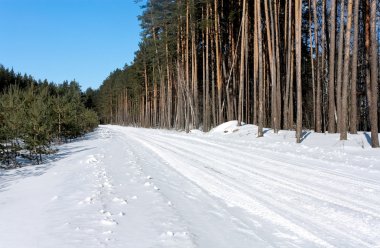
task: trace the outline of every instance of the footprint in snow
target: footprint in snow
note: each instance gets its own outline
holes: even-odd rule
[[[186,232],[178,232],[168,231],[166,232],[161,234],[162,239],[163,238],[168,237],[172,237],[176,236],[177,237],[184,237],[188,236],[188,233]]]
[[[113,188],[113,185],[111,184],[107,181],[101,185],[103,185],[103,187],[108,188]]]
[[[88,157],[86,161],[87,164],[93,164],[99,161],[92,155],[88,156]]]
[[[111,217],[112,215],[110,212],[106,211],[102,213],[104,214],[102,215],[108,216],[106,217]]]
[[[177,232],[167,231],[166,233],[162,233],[161,236],[161,238],[165,239],[168,238],[173,238],[173,237],[186,239],[189,235],[189,233],[185,231],[183,232]]]
[[[104,219],[100,221],[101,224],[109,226],[118,225],[118,224],[115,220],[111,219]]]
[[[149,182],[145,182],[144,186],[148,187],[149,186],[152,184]]]
[[[115,202],[117,202],[123,205],[127,204],[127,201],[124,199],[116,197],[114,197],[112,201]]]
[[[93,204],[94,199],[92,198],[94,197],[89,196],[91,197],[86,197],[84,200],[79,202],[78,204],[81,205],[86,203],[87,204]]]

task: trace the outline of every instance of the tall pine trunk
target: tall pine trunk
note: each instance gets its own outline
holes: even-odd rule
[[[335,133],[336,129],[335,122],[335,70],[335,61],[336,27],[336,0],[331,0],[331,4],[330,21],[331,24],[330,29],[329,62],[329,68],[328,91],[329,106],[328,110],[328,132],[331,133]]]
[[[337,98],[336,96],[337,112],[337,120],[338,126],[337,131],[341,133],[341,121],[342,101],[342,66],[343,62],[344,32],[344,11],[345,5],[344,0],[341,0],[340,26],[339,41],[338,49],[338,53],[337,72],[336,70],[337,76],[337,88],[336,92]]]
[[[353,42],[352,63],[352,70],[351,91],[351,107],[350,128],[350,133],[352,134],[356,134],[357,132],[357,82],[358,60],[358,41],[359,27],[358,23],[359,17],[359,0],[353,0],[355,1],[354,8],[353,21],[354,29]]]
[[[341,126],[340,131],[340,139],[343,140],[347,140],[347,134],[348,118],[347,120],[348,112],[348,98],[347,100],[348,94],[349,76],[350,54],[351,33],[352,19],[352,10],[353,0],[349,0],[348,3],[347,16],[347,20],[345,40],[345,48],[344,64],[343,75],[342,96],[342,100],[340,126]]]
[[[258,124],[258,137],[263,137],[263,133],[264,111],[264,96],[263,67],[263,56],[262,37],[262,33],[261,22],[262,22],[261,15],[261,5],[260,1],[256,1],[255,3],[257,20],[257,29],[258,49],[258,64],[259,70],[258,74],[259,84],[259,103]]]
[[[369,106],[369,110],[371,126],[371,142],[373,148],[379,148],[378,127],[378,45],[376,25],[377,4],[377,0],[372,0],[370,7],[370,52],[369,50],[370,56],[370,85],[366,86],[371,89],[370,90],[368,95],[369,103],[371,103]]]
[[[294,0],[296,1],[295,8],[295,32],[296,60],[296,70],[297,92],[297,116],[296,133],[296,137],[297,143],[301,143],[302,129],[302,94],[301,61],[301,52],[301,37],[302,15],[302,0]]]
[[[246,0],[243,0],[243,8],[241,26],[241,31],[242,29],[241,36],[241,45],[240,66],[240,77],[239,92],[238,113],[238,125],[241,126],[243,111],[243,97],[244,93],[245,73],[245,58],[246,40],[245,38],[247,34],[246,25],[246,10],[246,4],[247,6]]]
[[[217,115],[217,123],[219,124],[223,122],[224,121],[223,117],[222,100],[222,89],[223,85],[222,72],[222,62],[221,55],[222,57],[220,46],[220,36],[219,15],[219,0],[214,0],[214,14],[215,36],[215,47],[216,65],[217,97],[218,104]]]

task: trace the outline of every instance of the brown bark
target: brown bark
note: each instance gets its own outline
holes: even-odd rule
[[[373,148],[379,148],[378,127],[378,45],[376,25],[377,11],[377,0],[372,0],[370,7],[370,34],[371,42],[370,40],[371,45],[369,53],[370,53],[370,73],[371,71],[370,80],[370,93],[367,98],[371,98],[371,104],[369,107],[371,127],[371,142]]]
[[[286,66],[287,64],[286,81],[285,97],[284,104],[284,125],[285,129],[293,128],[292,127],[289,122],[290,122],[289,106],[290,104],[290,94],[292,94],[292,91],[290,90],[290,86],[292,82],[291,79],[292,67],[291,63],[293,62],[292,59],[293,42],[292,39],[293,34],[292,33],[292,18],[293,8],[292,4],[293,0],[288,0],[287,2],[288,6],[287,29],[287,59]]]
[[[214,0],[214,14],[215,36],[215,45],[216,67],[216,75],[218,106],[218,116],[217,123],[219,124],[223,122],[224,121],[223,117],[222,100],[222,87],[223,83],[222,72],[221,58],[220,39],[219,14],[218,5],[219,7],[219,0]]]
[[[145,61],[144,63],[144,70],[145,88],[145,111],[143,111],[144,115],[143,121],[142,122],[145,127],[148,127],[150,125],[149,120],[149,118],[147,114],[148,112],[148,80],[147,69]]]
[[[276,130],[278,131],[281,127],[281,113],[282,109],[281,94],[281,84],[280,80],[281,76],[280,53],[279,41],[280,37],[279,30],[279,5],[278,0],[274,0],[274,10],[275,40],[276,61],[276,73],[277,71],[276,78],[276,99],[277,107],[276,111],[277,117],[277,125]]]
[[[196,41],[195,24],[193,20],[192,27],[191,36],[192,36],[191,40],[192,44],[192,89],[193,101],[192,99],[193,107],[193,120],[194,128],[198,129],[199,127],[199,109],[198,88],[198,71],[197,64],[198,62],[196,45]]]
[[[336,93],[337,95],[336,99],[337,109],[337,121],[338,125],[337,127],[337,131],[340,132],[341,128],[341,121],[342,99],[342,77],[343,51],[344,43],[343,45],[344,37],[344,4],[345,6],[344,0],[341,0],[341,8],[340,27],[339,40],[338,51],[339,49],[338,53],[337,72],[336,70],[337,76],[337,89]]]
[[[301,36],[302,14],[302,1],[300,0],[296,0],[295,9],[295,31],[296,63],[296,70],[297,92],[297,118],[296,133],[296,137],[297,143],[301,143],[302,129],[302,95],[301,62]]]
[[[358,58],[358,40],[359,28],[358,24],[359,10],[359,0],[354,0],[355,4],[354,3],[353,26],[354,30],[353,41],[352,63],[352,70],[351,91],[351,107],[350,128],[350,133],[352,134],[356,134],[357,132],[357,80]]]
[[[170,72],[169,59],[169,52],[167,40],[166,41],[165,45],[166,57],[166,63],[167,81],[167,127],[170,129],[172,126],[172,107],[173,105],[172,100],[173,96],[172,89],[173,88],[172,83]]]
[[[335,90],[334,92],[335,86],[335,57],[336,35],[336,0],[331,0],[331,8],[330,21],[331,25],[330,30],[329,63],[329,68],[328,91],[329,104],[328,117],[328,132],[331,133],[335,133],[336,129],[335,120]]]
[[[264,7],[266,27],[267,39],[267,44],[269,60],[269,64],[271,84],[271,108],[272,126],[273,129],[276,134],[278,132],[277,127],[277,118],[276,85],[276,71],[275,67],[274,48],[274,38],[272,34],[273,32],[273,21],[272,12],[271,1],[269,1],[269,9],[268,6],[268,1],[264,1]],[[269,18],[269,14],[271,15]]]
[[[209,24],[209,13],[210,6],[209,2],[206,7],[206,18],[207,22],[206,27],[206,42],[205,55],[206,71],[205,75],[206,79],[205,84],[205,109],[206,111],[205,120],[206,126],[205,124],[205,129],[207,132],[210,128],[210,114],[211,116],[210,109],[209,90],[210,86],[209,85],[209,77],[210,79],[209,72]]]
[[[243,0],[243,9],[241,25],[242,34],[241,37],[241,45],[240,66],[240,77],[239,92],[238,113],[238,126],[241,126],[243,110],[243,101],[245,77],[245,60],[246,38],[245,38],[247,34],[246,25],[246,4],[247,6],[246,0]]]
[[[254,69],[253,70],[253,116],[253,124],[257,125],[258,119],[258,100],[257,102],[258,95],[257,91],[258,77],[258,37],[257,39],[258,33],[258,20],[256,10],[256,3],[254,3],[254,49],[254,53],[253,60],[254,58],[253,65]]]
[[[309,26],[310,26],[309,31],[309,35],[310,43],[309,42],[310,49],[310,53],[311,69],[312,79],[311,77],[312,82],[312,86],[313,102],[313,122],[315,125],[316,106],[316,97],[315,87],[316,83],[315,76],[314,56],[313,41],[312,29],[311,28],[313,24],[312,21],[312,15],[311,11],[312,9],[312,5],[311,0],[309,0],[308,5],[309,3]],[[314,12],[316,12],[316,9],[314,9]],[[313,3],[315,2],[314,0]],[[317,48],[316,51],[318,50]]]
[[[349,0],[348,3],[347,17],[347,21],[345,39],[345,48],[344,64],[343,75],[342,96],[342,100],[340,126],[341,126],[340,133],[340,139],[343,140],[347,140],[347,126],[348,118],[347,120],[348,110],[348,99],[347,101],[348,94],[349,76],[350,54],[351,31],[352,23],[352,12],[353,0]]]
[[[255,3],[257,20],[257,25],[258,53],[258,64],[259,70],[258,74],[259,84],[259,103],[258,124],[258,137],[263,137],[263,131],[264,111],[264,93],[263,72],[263,62],[262,49],[263,51],[262,44],[262,37],[261,32],[262,34],[261,21],[262,23],[261,14],[261,5],[260,1],[256,1]]]

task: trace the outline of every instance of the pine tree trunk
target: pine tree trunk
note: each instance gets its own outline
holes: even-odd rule
[[[169,62],[169,52],[167,40],[166,41],[165,47],[166,57],[166,63],[167,81],[167,127],[170,129],[172,126],[172,112],[173,112],[172,108],[173,104],[172,101],[173,96],[172,89],[173,89],[171,77]]]
[[[144,70],[145,88],[145,111],[142,113],[146,113],[144,115],[144,121],[143,119],[142,124],[144,127],[148,127],[150,124],[148,120],[149,120],[149,116],[147,115],[148,111],[148,79],[146,63],[144,61]]]
[[[347,21],[345,39],[345,48],[344,65],[343,74],[342,97],[342,104],[341,108],[342,108],[340,123],[341,128],[340,131],[340,139],[343,140],[347,140],[347,132],[348,118],[347,120],[348,112],[348,99],[347,101],[348,95],[349,74],[350,56],[350,46],[351,38],[352,16],[352,10],[353,0],[349,0],[348,3],[347,17]]]
[[[205,86],[206,90],[205,95],[205,103],[203,103],[207,106],[205,107],[206,111],[205,118],[206,122],[205,129],[207,132],[210,128],[210,116],[211,114],[210,109],[209,88],[210,90],[209,81],[210,76],[209,73],[209,28],[210,30],[209,26],[210,4],[208,3],[206,7],[206,18],[207,22],[206,31],[206,46],[205,51],[206,73],[206,77]]]
[[[293,46],[292,37],[292,11],[293,9],[292,4],[293,0],[288,0],[287,2],[288,6],[287,17],[287,48],[286,77],[285,99],[284,102],[284,129],[288,129],[293,127],[289,124],[290,120],[289,113],[290,95],[294,92],[290,91],[290,86],[292,82],[291,79],[292,67],[291,63],[293,62],[292,59],[292,50]]]
[[[276,98],[277,107],[276,111],[277,115],[277,125],[276,130],[278,131],[281,127],[281,113],[282,109],[281,94],[282,90],[281,89],[281,73],[280,56],[280,52],[279,41],[280,37],[279,30],[279,7],[278,0],[274,0],[274,8],[275,36],[276,66],[276,73],[277,71],[276,78]]]
[[[352,70],[351,91],[351,107],[350,128],[350,133],[352,134],[356,134],[357,132],[357,80],[358,58],[358,41],[359,27],[358,23],[359,11],[359,0],[353,0],[355,1],[354,8],[353,21],[354,29],[353,42],[352,63]]]
[[[331,8],[330,21],[331,25],[330,30],[330,35],[329,58],[329,67],[328,96],[329,100],[328,121],[328,132],[331,133],[336,133],[335,116],[335,61],[335,57],[336,35],[336,0],[331,0]]]
[[[302,129],[302,95],[301,62],[301,37],[302,15],[302,0],[296,0],[295,9],[295,14],[296,12],[295,19],[295,37],[296,43],[295,41],[296,53],[296,71],[297,91],[297,116],[296,135],[297,143],[301,143]]]
[[[371,140],[373,148],[379,148],[378,127],[378,45],[376,25],[377,11],[377,0],[372,0],[370,7],[370,35],[371,39],[370,44],[370,73],[371,71],[370,80],[370,93],[367,98],[371,98],[371,104],[369,107],[371,127]]]
[[[198,70],[197,68],[198,64],[196,44],[196,39],[195,24],[193,20],[191,33],[192,39],[191,37],[192,43],[192,89],[193,101],[192,99],[193,106],[193,110],[194,128],[198,129],[199,127],[199,109],[198,88]]]
[[[314,0],[313,2],[314,20],[314,24],[315,28],[314,32],[315,38],[316,60],[316,79],[314,87],[315,91],[315,95],[314,97],[315,101],[314,116],[314,123],[316,132],[321,132],[321,85],[322,73],[319,53],[320,49],[318,31],[319,33],[319,22],[317,14],[317,6],[316,4],[317,0]],[[323,43],[322,45],[322,50],[324,50]],[[321,35],[323,38],[323,31],[322,29],[322,35]],[[322,63],[324,62],[322,57]],[[322,23],[323,27],[324,23]],[[324,10],[321,11],[324,12]]]
[[[258,53],[258,65],[259,69],[258,73],[259,87],[259,103],[258,124],[258,137],[263,137],[263,132],[264,110],[264,96],[263,69],[263,58],[262,37],[262,31],[261,24],[262,20],[261,15],[261,5],[260,1],[256,1],[255,3],[257,20],[257,25]]]
[[[241,38],[241,45],[240,66],[240,77],[239,92],[238,113],[238,126],[241,126],[243,110],[243,101],[244,89],[245,77],[244,79],[245,74],[244,69],[245,71],[245,52],[246,46],[245,42],[246,42],[245,36],[247,35],[246,24],[245,22],[247,21],[246,18],[246,0],[242,0],[243,2],[243,8],[241,26],[242,33]]]
[[[155,127],[157,126],[157,120],[158,114],[157,116],[158,100],[158,92],[157,81],[155,75],[155,67],[153,64],[153,117],[152,126]]]
[[[344,38],[344,7],[345,5],[344,0],[341,0],[341,10],[340,25],[340,29],[338,50],[338,54],[337,73],[337,95],[336,99],[337,105],[337,120],[338,126],[336,131],[341,132],[341,122],[342,100],[342,72],[343,56],[343,52],[344,42],[343,44]]]
[[[320,66],[319,79],[317,82],[316,93],[316,124],[315,131],[320,133],[321,131],[322,133],[322,103],[323,105],[322,90],[323,84],[325,81],[325,68],[326,60],[325,56],[326,52],[325,45],[326,41],[325,30],[325,18],[326,4],[326,0],[322,0],[322,15],[321,36],[321,48],[322,52],[321,57],[321,63],[317,64]]]
[[[211,88],[212,114],[212,125],[214,128],[217,124],[217,108],[216,103],[215,80],[215,42],[212,42],[211,43],[211,69],[212,67],[211,76]],[[215,41],[215,37],[214,36],[214,41]],[[210,32],[213,33],[213,31]]]
[[[185,112],[185,130],[187,134],[190,130],[190,116],[189,95],[189,89],[190,79],[189,68],[190,64],[189,51],[189,0],[187,0],[186,3],[186,22],[185,47],[185,95],[186,93],[185,102],[186,109]]]
[[[219,17],[218,8],[219,3],[217,2],[220,0],[214,0],[214,15],[215,21],[214,19],[215,31],[215,45],[216,67],[216,73],[217,87],[218,109],[217,111],[218,113],[217,123],[219,124],[223,122],[224,121],[223,117],[222,100],[222,88],[223,82],[222,75],[221,60],[220,37]]]
[[[310,51],[311,71],[312,76],[311,80],[312,82],[313,110],[313,124],[315,125],[316,105],[316,97],[315,84],[316,86],[315,73],[314,56],[313,41],[312,28],[311,28],[313,24],[312,21],[312,15],[311,11],[312,9],[312,5],[311,0],[309,0],[308,4],[309,6],[309,35],[310,43],[309,41]],[[316,10],[317,9],[314,9],[314,13]],[[315,2],[314,0],[313,3]],[[316,51],[318,50],[317,48]]]
[[[253,107],[253,124],[257,125],[258,123],[258,102],[257,100],[258,96],[257,91],[258,91],[257,87],[258,83],[258,37],[257,39],[258,33],[258,21],[256,9],[256,3],[254,3],[254,53],[254,60],[253,64],[254,68],[253,71],[254,75],[253,82],[253,102],[254,100]]]
[[[264,1],[264,9],[266,22],[267,44],[269,60],[270,77],[271,81],[271,106],[272,128],[273,128],[275,133],[277,133],[278,132],[277,127],[277,118],[276,85],[276,75],[275,64],[274,51],[273,53],[274,47],[274,43],[272,38],[274,38],[272,34],[273,32],[273,21],[272,12],[271,1],[269,1],[269,5],[270,7],[268,9],[268,1]],[[269,18],[269,14],[271,15]]]

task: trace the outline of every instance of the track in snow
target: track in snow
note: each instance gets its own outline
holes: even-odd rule
[[[349,164],[340,163],[341,167],[348,167],[345,172],[338,172],[329,168],[329,163],[317,159],[296,157],[292,154],[277,153],[258,147],[252,142],[250,147],[234,144],[232,140],[218,140],[206,136],[196,137],[183,134],[165,133],[149,130],[113,127],[113,129],[138,142],[144,147],[139,149],[153,152],[182,176],[210,195],[220,200],[222,204],[226,204],[226,208],[238,208],[244,210],[247,214],[241,221],[245,222],[249,220],[256,224],[247,228],[246,232],[250,231],[256,234],[264,232],[263,236],[258,235],[260,239],[270,245],[281,246],[287,243],[297,246],[310,246],[371,247],[379,245],[380,233],[380,185],[379,181],[372,180],[358,176],[350,170]],[[339,166],[338,162],[334,162],[335,166]]]
[[[356,148],[322,147],[304,144],[298,145],[287,142],[288,133],[281,135],[267,134],[269,140],[255,138],[255,128],[248,127],[228,136],[217,134],[187,134],[169,131],[112,126],[101,126],[90,139],[78,143],[87,147],[59,161],[43,175],[12,182],[0,195],[0,218],[8,217],[0,223],[0,247],[50,247],[54,244],[64,247],[229,247],[380,247],[380,156],[371,151],[362,152]],[[33,229],[33,222],[42,222],[40,228],[31,232],[23,243],[14,237],[18,227],[29,217],[30,224],[24,225],[23,230]],[[21,217],[12,215],[20,204],[29,204],[34,217],[21,213]],[[20,201],[19,195],[32,195],[39,194],[39,204],[32,198]],[[28,243],[36,245],[21,246]],[[35,242],[36,237],[42,242]]]

